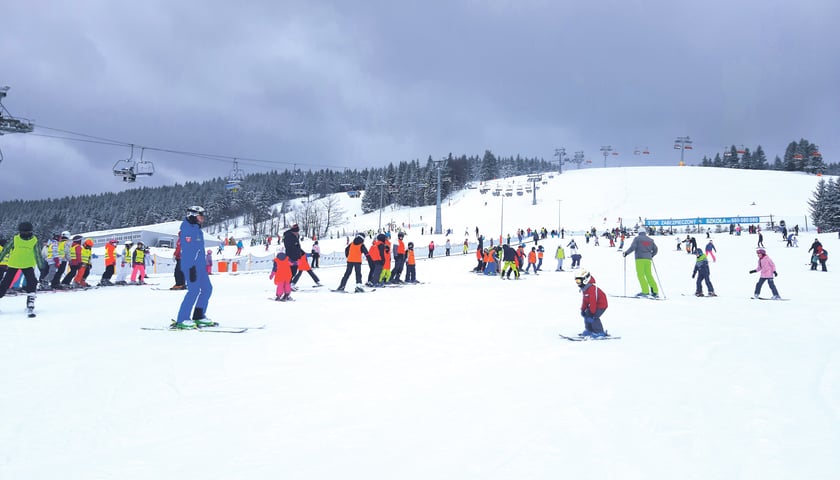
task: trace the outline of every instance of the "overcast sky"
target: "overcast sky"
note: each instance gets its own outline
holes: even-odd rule
[[[4,46],[0,84],[12,87],[3,104],[13,115],[35,121],[35,133],[0,136],[0,200],[57,197],[225,177],[237,156],[246,174],[286,168],[361,168],[452,154],[480,155],[488,149],[501,156],[519,154],[551,159],[557,147],[584,152],[594,168],[604,166],[601,145],[611,145],[620,155],[608,157],[608,166],[639,164],[671,165],[680,161],[673,140],[686,134],[694,140],[694,150],[685,152],[687,163],[696,163],[730,145],[763,146],[771,162],[790,141],[805,138],[818,145],[827,162],[840,162],[840,1],[810,0],[794,3],[772,0],[677,2],[670,0],[572,2],[563,0],[287,1],[148,0],[141,2],[39,0],[37,9],[29,2],[4,2],[0,41]],[[129,155],[129,147],[57,139],[61,130],[153,148],[206,153],[231,157],[217,160],[146,151],[144,158],[153,162],[157,173],[128,186],[110,172],[116,161]],[[635,149],[650,149],[650,156],[633,155]]]

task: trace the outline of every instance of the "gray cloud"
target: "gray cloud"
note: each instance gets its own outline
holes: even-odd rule
[[[21,46],[5,52],[0,83],[13,87],[4,103],[15,116],[34,118],[36,124],[145,146],[269,160],[275,164],[240,163],[246,173],[278,168],[364,167],[452,153],[481,154],[487,148],[496,153],[551,157],[556,147],[585,151],[595,166],[604,164],[598,147],[610,143],[621,155],[609,158],[609,165],[639,164],[633,147],[650,147],[646,164],[673,164],[679,158],[671,143],[677,136],[691,135],[696,144],[687,161],[694,163],[730,144],[762,145],[770,158],[782,154],[787,142],[803,137],[819,145],[826,161],[837,162],[840,71],[836,19],[840,17],[840,5],[830,0],[789,3],[777,1],[706,2],[632,1],[575,2],[479,0],[408,2],[269,1],[229,2],[196,0],[123,2],[44,0],[36,11],[20,1],[4,6],[3,44]],[[0,166],[0,199],[53,197],[129,188],[109,172],[115,160],[127,156],[129,148],[61,140],[31,134],[0,136],[5,161]],[[145,152],[159,172],[133,186],[168,184],[227,175],[231,162]],[[37,127],[36,134],[57,133]]]

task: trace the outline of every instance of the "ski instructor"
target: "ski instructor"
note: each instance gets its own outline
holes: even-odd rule
[[[655,243],[647,234],[646,230],[642,226],[630,246],[623,254],[624,257],[634,252],[637,276],[642,291],[636,296],[645,297],[659,298],[658,291],[659,290],[652,273],[652,258],[658,253],[658,249]]]
[[[203,235],[201,228],[205,218],[205,209],[200,206],[187,207],[187,214],[180,227],[179,238],[181,249],[181,262],[180,267],[187,281],[187,291],[180,307],[176,321],[171,328],[178,329],[188,329],[216,325],[205,317],[209,299],[212,293],[212,286],[209,279],[209,273],[205,267],[205,260],[204,255],[205,247]]]

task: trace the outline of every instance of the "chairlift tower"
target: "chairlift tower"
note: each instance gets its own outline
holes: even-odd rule
[[[674,149],[679,149],[681,153],[680,158],[680,166],[684,166],[684,151],[693,149],[692,143],[693,143],[689,136],[677,137],[675,141]]]
[[[607,166],[607,156],[613,151],[613,147],[609,146],[602,146],[600,149],[604,157],[604,168],[608,167]]]
[[[536,205],[537,203],[536,198],[537,182],[539,182],[543,179],[541,174],[532,174],[527,176],[527,180],[532,183],[532,189],[533,194],[532,205]]]
[[[581,165],[585,160],[585,156],[584,151],[578,151],[574,154],[572,162],[576,164],[578,169],[579,169]]]
[[[563,173],[562,172],[562,165],[564,162],[564,158],[566,155],[566,149],[563,147],[559,147],[561,148],[556,148],[555,150],[554,157],[555,155],[558,159],[558,175]]]
[[[435,230],[439,235],[442,230],[441,207],[441,167],[445,160],[438,160],[434,161],[437,174],[437,180],[436,203],[436,221]]]
[[[33,123],[28,121],[18,119],[13,117],[8,111],[2,103],[2,99],[5,98],[10,87],[4,86],[0,88],[0,135],[8,133],[29,133],[33,131],[34,127]],[[2,152],[0,149],[0,162],[2,162],[3,158]]]

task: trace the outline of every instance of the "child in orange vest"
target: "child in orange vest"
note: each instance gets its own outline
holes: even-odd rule
[[[532,247],[532,248],[528,255],[528,264],[525,270],[524,274],[529,274],[529,270],[533,267],[534,274],[537,275],[537,269],[536,265],[537,259],[536,247]]]
[[[407,246],[408,249],[406,253],[407,254],[406,265],[406,278],[405,283],[418,283],[416,277],[416,263],[414,249],[414,242],[409,242]]]
[[[289,301],[293,300],[290,295],[291,291],[291,280],[292,278],[291,263],[287,256],[284,252],[279,252],[276,256],[273,262],[274,264],[271,272],[269,278],[273,280],[276,286],[276,301]]]

